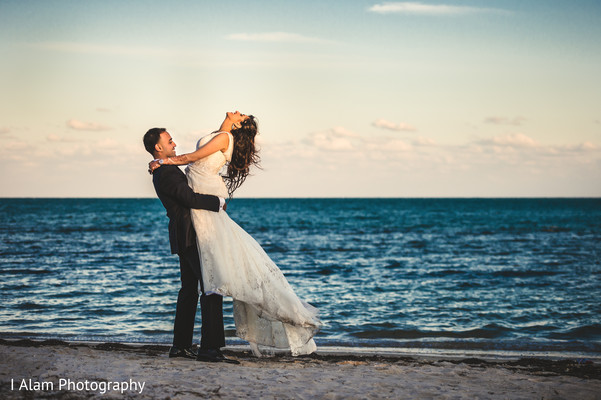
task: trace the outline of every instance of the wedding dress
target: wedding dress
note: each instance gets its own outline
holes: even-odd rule
[[[275,348],[289,348],[293,355],[309,354],[317,349],[313,337],[321,326],[317,309],[298,298],[280,270],[258,243],[223,211],[217,213],[204,210],[192,209],[191,213],[197,239],[201,261],[204,289],[207,294],[215,293],[233,298],[233,310],[237,336],[249,342],[254,353],[259,356],[258,344]],[[232,136],[228,131],[229,145],[225,152],[219,151],[189,165],[186,169],[189,184],[196,193],[210,194],[227,198],[228,192],[220,173],[226,162],[231,160],[234,141]],[[200,139],[197,147],[204,145],[220,132],[215,132]]]

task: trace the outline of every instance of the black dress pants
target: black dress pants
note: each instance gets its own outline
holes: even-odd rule
[[[197,246],[191,246],[179,254],[181,278],[181,287],[178,297],[174,327],[174,338],[173,345],[179,348],[188,348],[192,345],[194,325],[198,301],[198,285],[200,281],[201,293],[200,299],[201,309],[201,317],[202,323],[200,348],[205,349],[218,349],[225,346],[225,337],[223,320],[222,297],[218,295],[205,295],[202,280],[200,261]]]

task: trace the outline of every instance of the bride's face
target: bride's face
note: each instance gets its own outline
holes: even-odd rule
[[[228,112],[226,113],[226,117],[231,120],[232,123],[239,123],[249,118],[247,115],[243,114],[242,114],[238,111],[234,111],[236,112]]]

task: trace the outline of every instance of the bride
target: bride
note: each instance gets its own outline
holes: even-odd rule
[[[298,298],[280,270],[258,243],[224,212],[217,213],[198,209],[191,209],[192,219],[196,233],[202,268],[202,277],[206,294],[216,294],[233,297],[233,310],[237,336],[249,342],[254,354],[260,357],[259,345],[277,348],[289,348],[293,355],[309,354],[317,350],[313,337],[321,326],[317,309]],[[254,141],[257,133],[256,118],[236,112],[228,112],[219,130],[201,138],[195,152],[153,161],[148,165],[151,172],[163,165],[188,165],[186,173],[190,187],[196,192],[231,198],[234,192],[246,179],[251,165],[256,165],[259,160]],[[227,163],[227,173],[222,177],[219,173]]]

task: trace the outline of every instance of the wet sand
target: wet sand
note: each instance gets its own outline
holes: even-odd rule
[[[119,399],[128,398],[151,399],[241,398],[282,399],[558,399],[601,399],[601,365],[593,360],[527,358],[508,360],[473,358],[456,359],[429,355],[425,357],[367,354],[363,353],[329,354],[323,351],[304,357],[281,355],[258,359],[249,352],[238,349],[224,351],[231,357],[239,360],[242,364],[205,363],[184,359],[168,359],[168,347],[159,345],[127,345],[116,343],[71,343],[56,341],[0,340],[0,399],[28,399],[49,398],[72,399],[86,398]]]

